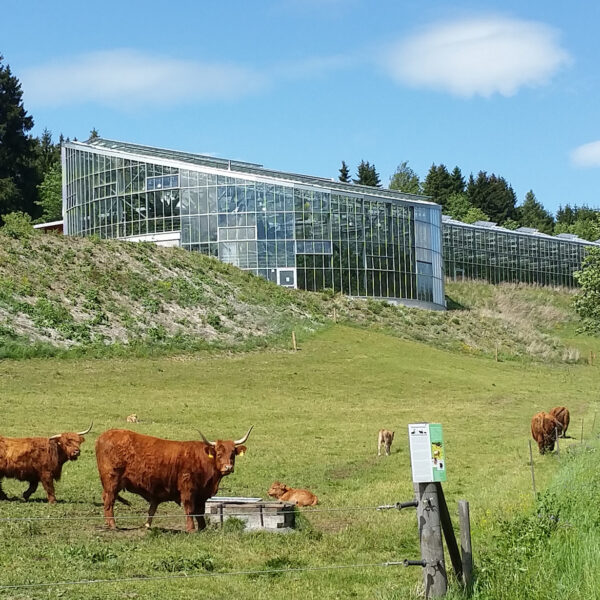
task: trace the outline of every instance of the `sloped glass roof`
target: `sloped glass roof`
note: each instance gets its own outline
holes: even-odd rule
[[[430,200],[428,196],[412,194],[380,188],[355,184],[344,183],[331,179],[288,172],[277,171],[264,168],[261,164],[213,157],[211,156],[171,150],[100,138],[96,138],[85,142],[69,142],[65,144],[75,148],[95,148],[133,154],[154,159],[163,159],[226,170],[237,173],[258,175],[295,183],[303,183],[307,185],[315,185],[337,190],[353,195],[382,197],[394,200],[402,200],[436,206],[440,206]]]

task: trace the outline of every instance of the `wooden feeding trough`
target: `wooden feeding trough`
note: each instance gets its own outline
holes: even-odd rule
[[[244,522],[245,529],[252,530],[264,530],[284,532],[289,532],[295,528],[295,517],[294,504],[276,501],[264,501],[260,498],[230,497],[219,497],[215,496],[207,500],[205,512],[208,523],[216,523],[222,526],[227,518],[235,518]]]

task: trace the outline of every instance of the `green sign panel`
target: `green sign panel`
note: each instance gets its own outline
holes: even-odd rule
[[[412,473],[414,482],[441,482],[446,481],[446,461],[442,424],[415,423],[408,426]]]

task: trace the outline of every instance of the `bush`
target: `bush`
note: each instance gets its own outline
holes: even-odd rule
[[[15,239],[22,239],[31,237],[34,233],[33,225],[31,215],[18,211],[1,216],[4,224],[0,230],[4,234]]]

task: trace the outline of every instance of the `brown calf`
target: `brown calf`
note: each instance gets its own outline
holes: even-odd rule
[[[378,435],[378,456],[382,455],[381,454],[381,447],[384,446],[385,448],[385,454],[389,457],[391,447],[394,437],[394,431],[390,431],[385,429],[380,429]]]
[[[318,500],[317,496],[308,490],[304,489],[297,489],[291,488],[286,485],[279,482],[275,481],[267,492],[269,496],[273,497],[285,502],[290,502],[300,506],[313,506],[317,504]]]
[[[553,416],[561,425],[562,429],[561,437],[565,438],[566,434],[570,421],[570,415],[569,411],[566,407],[562,406],[552,408],[549,415]]]

